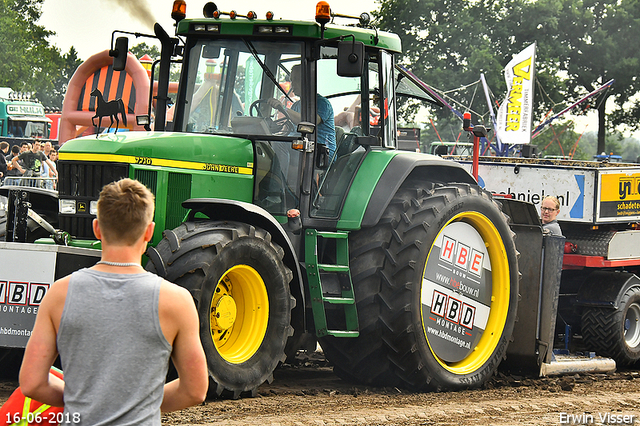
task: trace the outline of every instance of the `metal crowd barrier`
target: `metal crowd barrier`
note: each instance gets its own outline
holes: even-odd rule
[[[57,178],[44,177],[36,176],[27,177],[23,176],[7,176],[0,184],[0,186],[23,186],[43,188],[47,188],[47,182],[50,182],[49,189],[55,189],[57,181]]]

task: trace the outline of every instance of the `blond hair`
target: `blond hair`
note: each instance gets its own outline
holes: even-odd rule
[[[152,222],[154,213],[154,196],[147,187],[138,181],[127,178],[105,185],[100,193],[97,208],[97,216],[100,229],[104,240],[113,244],[133,245],[144,233],[148,225]]]
[[[550,200],[554,203],[556,210],[559,210],[560,208],[560,203],[557,197],[553,196],[546,196],[542,201],[549,199]]]

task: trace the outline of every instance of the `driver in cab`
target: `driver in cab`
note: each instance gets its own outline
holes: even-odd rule
[[[325,145],[329,152],[329,158],[333,158],[336,148],[336,141],[333,109],[331,104],[326,98],[319,94],[316,94],[316,101],[317,115],[316,119],[317,129],[317,143]],[[287,108],[275,98],[271,98],[266,101],[273,108],[280,111],[285,111],[296,126],[301,120],[301,105],[299,100],[293,103],[291,108]],[[302,79],[300,65],[294,65],[291,70],[290,76],[292,89],[295,94],[299,96],[302,92],[301,81]]]

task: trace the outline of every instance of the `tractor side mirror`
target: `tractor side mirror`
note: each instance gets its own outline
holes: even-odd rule
[[[342,41],[338,43],[338,47],[337,74],[342,77],[358,77],[362,75],[364,67],[365,48],[363,42],[349,41]]]
[[[128,37],[117,37],[115,44],[115,48],[109,51],[109,55],[113,57],[113,67],[114,71],[123,71],[125,68],[127,59],[128,51]]]

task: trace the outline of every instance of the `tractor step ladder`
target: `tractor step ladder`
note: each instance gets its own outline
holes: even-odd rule
[[[349,265],[348,232],[321,232],[314,229],[306,229],[305,234],[305,259],[310,291],[311,302],[317,336],[322,337],[328,335],[339,337],[359,337],[359,328],[355,298]],[[327,324],[325,303],[339,305],[343,305],[345,314],[345,330],[329,330]],[[329,239],[334,239],[336,244],[336,264],[318,264],[318,243],[320,238]],[[324,294],[321,277],[321,273],[343,275],[343,280],[337,279],[341,284],[341,294],[329,296]]]

